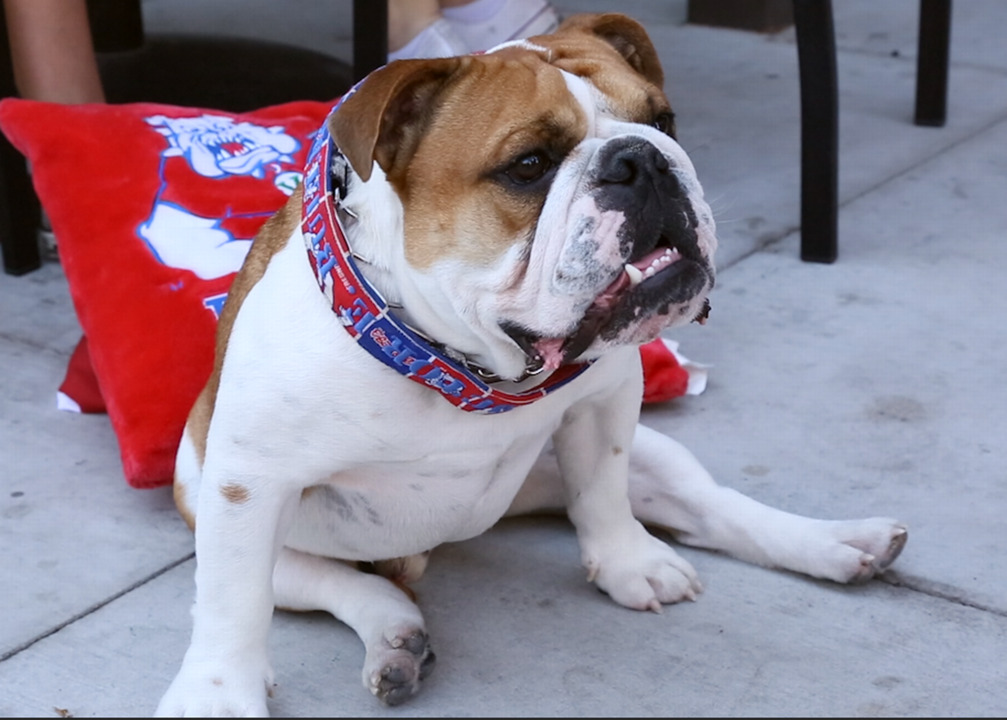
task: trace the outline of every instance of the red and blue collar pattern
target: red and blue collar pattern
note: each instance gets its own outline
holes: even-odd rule
[[[501,413],[533,402],[560,388],[587,369],[588,363],[567,365],[556,370],[541,384],[522,392],[508,393],[493,388],[468,368],[435,349],[414,331],[394,317],[385,301],[363,276],[356,265],[337,211],[337,202],[344,189],[333,176],[333,160],[339,158],[341,168],[346,165],[325,123],[316,135],[306,161],[303,180],[303,206],[301,227],[309,259],[319,287],[351,337],[371,355],[409,379],[439,392],[442,397],[459,409],[484,414]],[[345,95],[333,109],[337,110]]]

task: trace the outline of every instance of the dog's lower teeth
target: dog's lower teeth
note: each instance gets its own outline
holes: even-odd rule
[[[624,269],[629,279],[631,286],[635,286],[644,280],[644,274],[636,267],[630,264],[625,264]]]

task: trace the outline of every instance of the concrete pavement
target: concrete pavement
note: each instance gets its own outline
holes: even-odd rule
[[[911,528],[908,546],[891,571],[864,586],[846,587],[755,567],[714,554],[681,547],[705,583],[699,600],[647,615],[619,608],[585,582],[573,531],[563,519],[507,520],[480,538],[439,548],[417,589],[438,656],[437,668],[418,697],[396,709],[382,708],[359,685],[363,647],[348,628],[325,616],[277,614],[271,641],[279,688],[270,708],[276,716],[444,717],[449,716],[1000,716],[1007,714],[1007,329],[1007,59],[1000,36],[1007,25],[1007,4],[994,0],[955,3],[948,123],[943,129],[913,126],[916,0],[835,2],[841,97],[840,258],[833,266],[799,261],[799,100],[793,31],[771,36],[684,25],[684,4],[637,1],[619,6],[645,22],[661,53],[683,145],[691,154],[718,218],[721,246],[711,322],[670,333],[688,357],[712,365],[706,393],[645,409],[643,421],[682,440],[720,481],[774,506],[817,517],[897,516]],[[169,490],[133,491],[123,481],[115,439],[106,417],[57,412],[55,391],[80,332],[58,263],[0,283],[0,716],[49,716],[67,711],[78,717],[149,715],[175,672],[189,639],[193,540],[171,505]],[[254,33],[345,53],[349,25],[311,20],[306,1],[243,4],[242,22],[228,22],[229,31]],[[210,3],[148,0],[148,22],[169,28]],[[610,2],[563,0],[562,11],[611,8]],[[222,27],[215,15],[203,27]]]

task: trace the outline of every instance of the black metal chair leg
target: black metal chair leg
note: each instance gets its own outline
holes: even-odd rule
[[[838,95],[834,28],[831,0],[794,0],[794,20],[799,61],[801,113],[801,260],[831,264],[837,256],[838,212]]]
[[[12,275],[22,275],[37,269],[42,265],[38,234],[41,218],[41,213],[38,201],[31,183],[24,157],[10,143],[6,138],[0,135],[0,219],[0,238],[4,271]]]
[[[946,123],[946,112],[951,14],[951,0],[920,0],[915,115],[916,125],[940,127]]]
[[[22,275],[37,269],[42,265],[38,233],[41,217],[40,207],[32,186],[25,159],[0,132],[0,239],[4,272],[13,275]],[[5,17],[2,4],[0,7],[0,97],[16,96]]]
[[[386,64],[388,48],[387,36],[388,18],[387,3],[383,0],[353,0],[353,78],[355,82],[360,80],[373,70]]]

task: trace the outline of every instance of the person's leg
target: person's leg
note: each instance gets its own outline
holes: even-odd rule
[[[398,51],[418,34],[441,16],[438,0],[388,0],[388,45],[390,51]]]
[[[19,96],[27,99],[67,104],[104,103],[105,97],[95,56],[85,0],[3,0],[14,81]],[[40,230],[46,255],[51,259],[57,258],[56,241],[49,227],[48,217],[42,207],[40,221]]]
[[[85,0],[3,0],[16,87],[23,98],[70,104],[105,101],[88,21]]]
[[[440,57],[467,53],[468,49],[441,15],[438,0],[388,0],[388,34],[389,60],[409,58]]]
[[[558,15],[547,0],[389,0],[389,60],[408,58],[448,56],[487,49],[504,42],[554,31],[559,23]]]
[[[441,13],[450,24],[455,33],[464,41],[470,51],[485,50],[504,42],[553,32],[559,24],[558,15],[547,0],[440,0]]]

